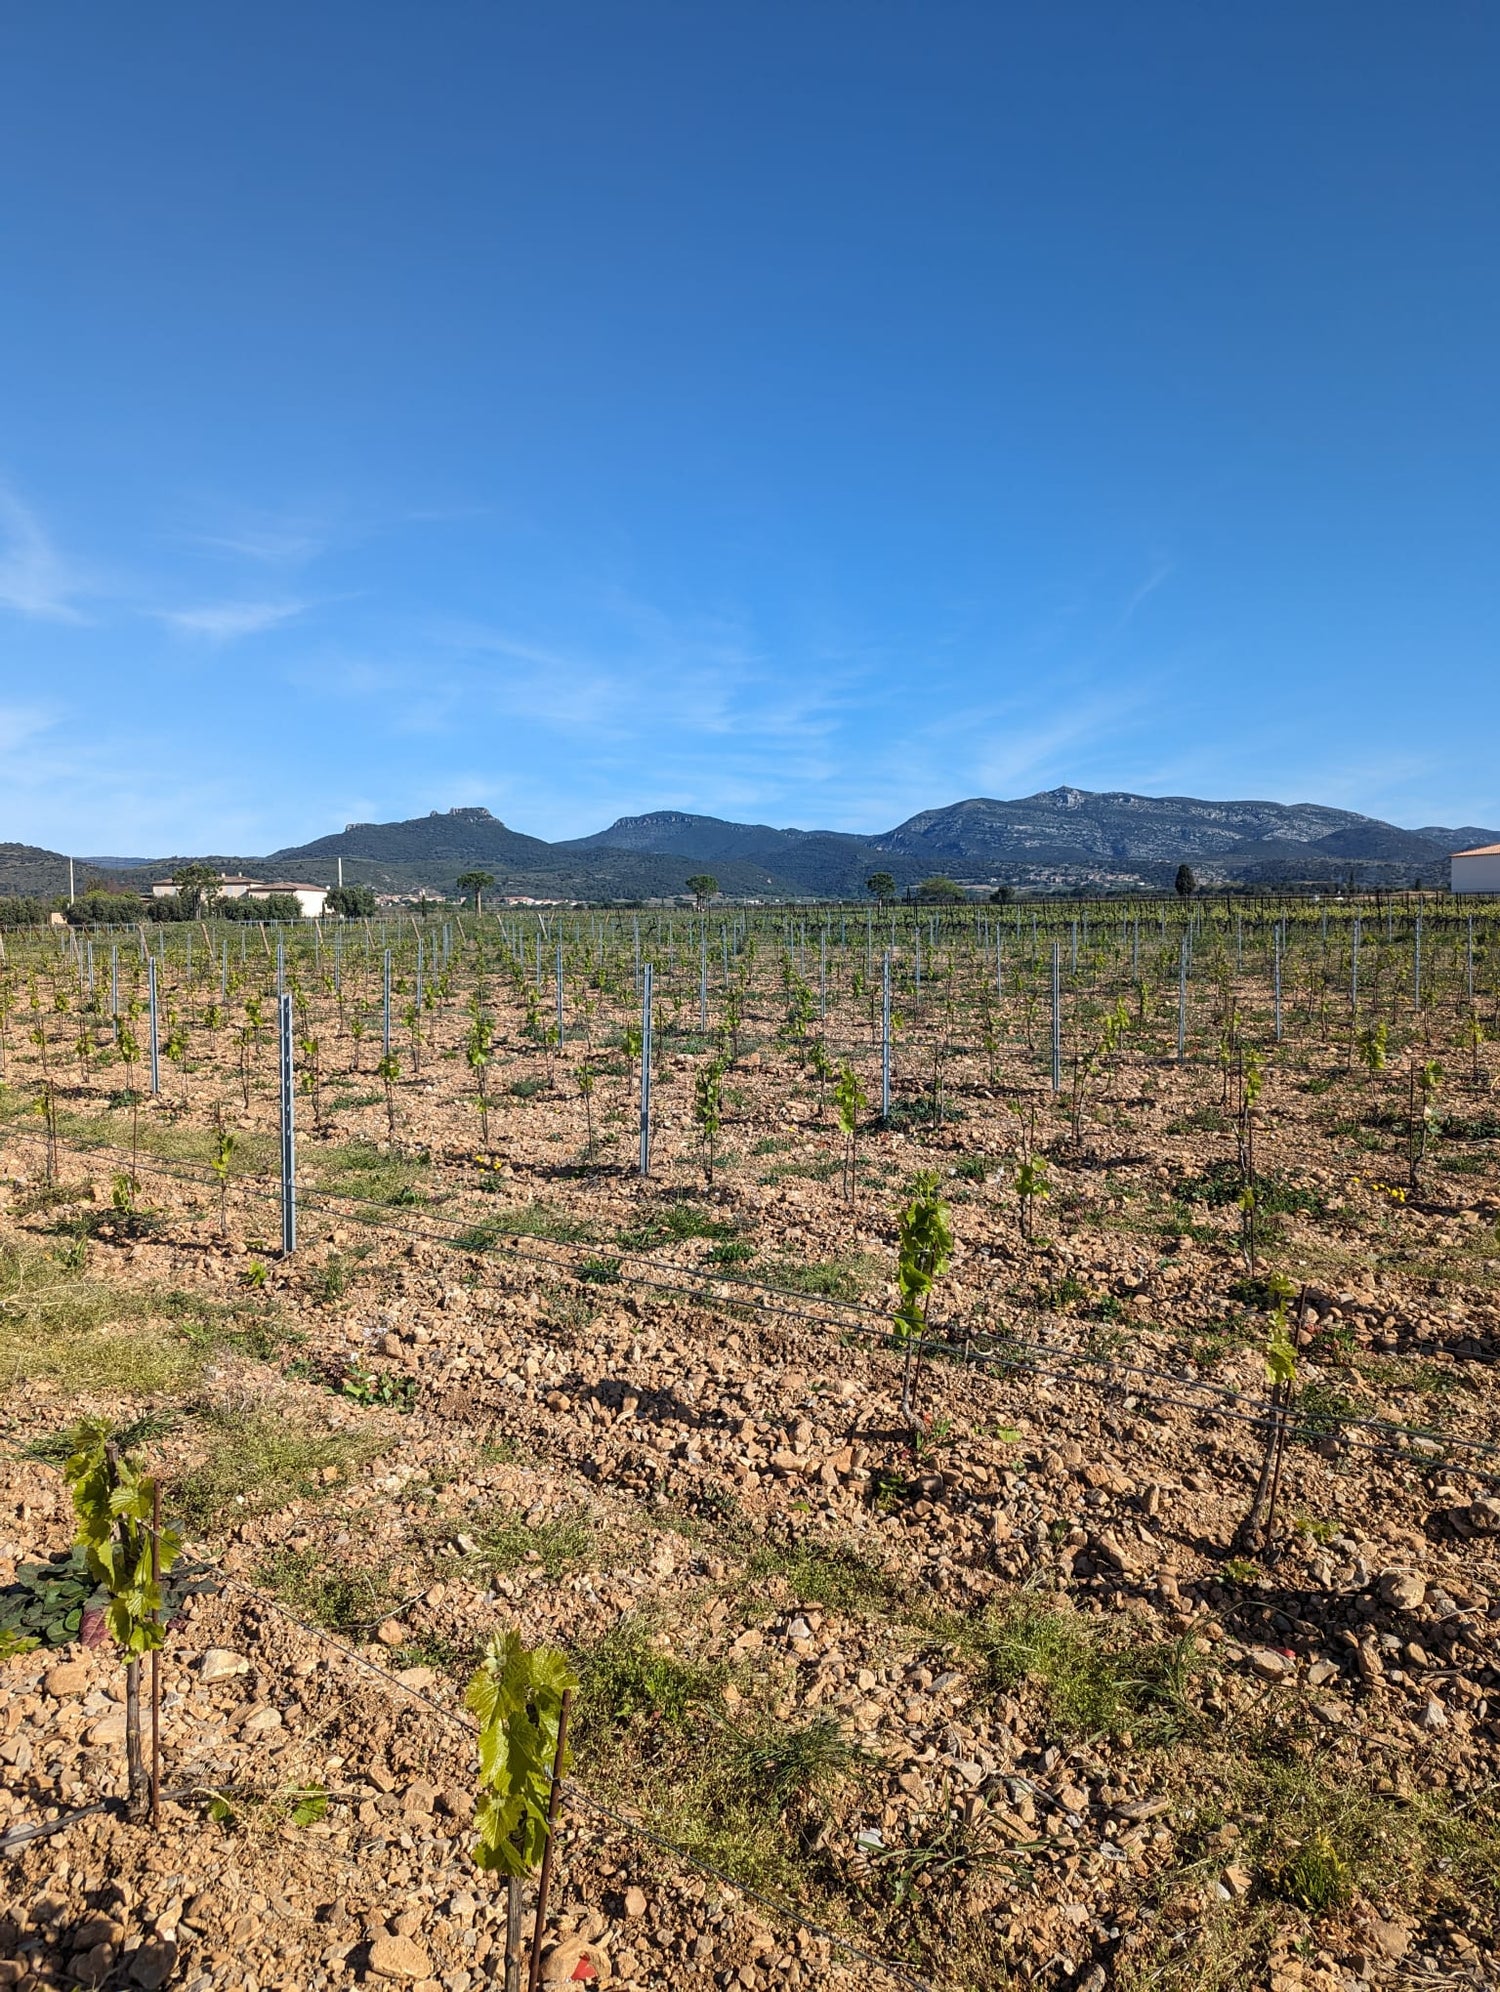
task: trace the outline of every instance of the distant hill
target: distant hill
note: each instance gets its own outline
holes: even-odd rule
[[[553,843],[513,830],[482,807],[462,807],[397,822],[347,825],[344,831],[257,857],[209,856],[216,869],[332,884],[342,860],[344,879],[381,890],[450,892],[464,870],[490,871],[499,894],[615,901],[680,896],[693,872],[711,871],[726,896],[742,898],[858,897],[871,871],[888,870],[901,890],[938,871],[975,887],[1009,884],[1024,891],[1169,889],[1179,863],[1190,863],[1203,885],[1348,884],[1363,888],[1447,885],[1447,859],[1453,850],[1500,841],[1500,831],[1481,827],[1404,829],[1357,813],[1318,805],[1145,796],[1061,787],[1019,800],[974,798],[920,813],[878,836],[741,823],[671,809],[626,817],[589,836]],[[56,893],[67,889],[67,858],[35,847],[0,844],[0,892]],[[117,886],[144,885],[185,863],[181,858],[77,860],[79,891],[91,866]]]

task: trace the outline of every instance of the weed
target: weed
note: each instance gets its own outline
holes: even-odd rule
[[[483,1253],[501,1240],[516,1238],[541,1238],[563,1243],[586,1242],[593,1236],[590,1226],[544,1204],[533,1204],[495,1213],[462,1233],[456,1242],[460,1250]]]
[[[874,1611],[895,1605],[907,1597],[905,1584],[871,1561],[853,1545],[801,1540],[784,1545],[760,1543],[750,1558],[746,1574],[751,1583],[773,1575],[783,1580],[795,1602],[818,1605],[843,1612]]]
[[[264,1408],[238,1417],[217,1406],[204,1415],[204,1432],[209,1446],[204,1458],[176,1483],[174,1505],[186,1526],[203,1531],[224,1526],[233,1518],[278,1510],[294,1498],[310,1498],[326,1492],[360,1462],[372,1456],[380,1441],[373,1435],[314,1432]],[[331,1468],[336,1480],[324,1479]]]
[[[1347,1421],[1361,1416],[1361,1408],[1351,1397],[1325,1384],[1310,1381],[1301,1390],[1295,1399],[1289,1434],[1290,1439],[1305,1445],[1313,1445],[1337,1433]]]
[[[755,1257],[756,1248],[744,1240],[729,1240],[714,1245],[707,1254],[708,1263],[729,1267],[746,1264]]]
[[[1185,1693],[1193,1662],[1189,1643],[1141,1641],[1129,1646],[1106,1645],[1074,1610],[1024,1592],[986,1617],[976,1639],[994,1685],[1008,1691],[1029,1678],[1044,1690],[1053,1720],[1065,1734],[1086,1735],[1152,1728],[1166,1736],[1183,1725],[1187,1711]]]
[[[716,1219],[699,1205],[683,1199],[667,1205],[660,1211],[654,1211],[637,1225],[620,1229],[616,1235],[618,1244],[627,1251],[647,1252],[662,1244],[700,1238],[727,1241],[735,1237],[739,1227],[732,1221]]]
[[[410,1411],[415,1405],[418,1387],[415,1378],[390,1371],[373,1372],[351,1362],[340,1383],[340,1393],[361,1406],[389,1408]]]
[[[517,1512],[502,1515],[478,1531],[476,1557],[489,1571],[504,1573],[530,1565],[541,1568],[554,1581],[571,1570],[596,1563],[597,1545],[593,1522],[584,1510],[573,1510],[533,1523]]]
[[[618,1257],[592,1256],[581,1260],[576,1270],[578,1279],[586,1283],[603,1285],[619,1283],[621,1278],[621,1262]]]
[[[663,1644],[647,1619],[636,1617],[622,1620],[582,1657],[578,1727],[585,1754],[590,1736],[602,1745],[608,1732],[622,1725],[652,1731],[685,1727],[711,1702],[730,1674],[723,1663],[698,1663],[677,1655]]]
[[[118,1288],[88,1278],[59,1264],[52,1256],[26,1243],[0,1243],[0,1372],[13,1381],[48,1380],[65,1389],[148,1395],[187,1382],[196,1368],[195,1358],[181,1342],[150,1325],[159,1303],[153,1292]]]
[[[371,1142],[359,1141],[340,1146],[319,1158],[318,1173],[320,1185],[326,1190],[351,1200],[390,1205],[412,1204],[424,1201],[420,1185],[425,1181],[431,1165],[425,1157],[397,1155]]]
[[[736,1768],[758,1803],[780,1814],[815,1795],[835,1789],[868,1760],[860,1748],[845,1737],[839,1721],[824,1714],[798,1728],[779,1731],[764,1729],[741,1740]]]
[[[310,1547],[300,1549],[278,1548],[253,1570],[253,1579],[281,1600],[295,1614],[349,1638],[387,1617],[398,1601],[390,1586],[388,1571],[353,1568],[345,1560],[330,1558],[324,1548]]]
[[[836,1300],[851,1301],[857,1300],[879,1271],[879,1262],[864,1254],[852,1254],[837,1260],[821,1262],[803,1262],[785,1259],[767,1262],[764,1269],[764,1280],[768,1285],[797,1293]]]

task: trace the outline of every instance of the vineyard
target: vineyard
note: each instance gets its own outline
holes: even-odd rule
[[[620,1987],[1336,1988],[1500,1982],[1500,1398],[1500,910],[1483,902],[1184,900],[946,907],[456,912],[421,919],[7,931],[0,966],[0,1472],[7,1502],[0,1532],[0,1985],[181,1984],[206,1992],[407,1982],[430,1992],[580,1980]]]

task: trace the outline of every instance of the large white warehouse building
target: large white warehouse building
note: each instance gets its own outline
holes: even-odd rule
[[[1451,859],[1451,888],[1454,893],[1500,893],[1500,842],[1454,854]]]

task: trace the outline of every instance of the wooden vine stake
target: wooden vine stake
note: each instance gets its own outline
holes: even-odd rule
[[[530,1984],[535,1988],[540,1967],[540,1948],[552,1862],[552,1842],[563,1780],[572,1760],[566,1744],[568,1720],[577,1679],[564,1654],[553,1648],[527,1649],[514,1631],[492,1638],[468,1687],[465,1704],[479,1717],[480,1796],[476,1809],[477,1840],[470,1855],[482,1870],[503,1874],[508,1882],[503,1992],[521,1992],[523,1881],[541,1863],[542,1868],[531,1955]]]

